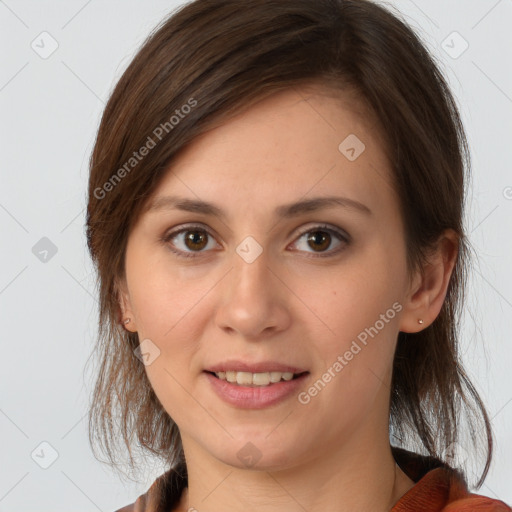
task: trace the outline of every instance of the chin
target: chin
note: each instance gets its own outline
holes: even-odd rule
[[[248,437],[243,441],[238,440],[233,442],[236,448],[225,449],[217,453],[212,452],[213,456],[223,463],[238,469],[261,471],[273,471],[286,469],[297,464],[297,452],[293,448],[281,445],[277,447],[262,435],[260,440]],[[229,456],[225,455],[229,452]]]

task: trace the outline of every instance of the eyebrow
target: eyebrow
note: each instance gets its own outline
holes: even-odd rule
[[[346,197],[332,196],[323,196],[281,205],[275,208],[274,215],[283,218],[291,218],[303,214],[337,206],[345,208],[368,215],[372,215],[372,211],[364,204],[352,199]],[[226,219],[227,215],[220,207],[212,203],[193,199],[175,196],[158,196],[145,208],[145,212],[150,212],[176,209],[196,213],[216,216],[222,219]]]

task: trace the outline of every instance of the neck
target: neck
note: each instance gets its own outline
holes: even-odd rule
[[[250,510],[261,512],[282,512],[283,508],[292,511],[322,512],[333,509],[334,503],[338,512],[366,511],[370,512],[389,511],[393,506],[414,484],[400,469],[394,461],[389,444],[363,443],[357,450],[352,443],[346,443],[338,450],[329,449],[312,459],[300,461],[295,466],[284,469],[241,469],[204,455],[198,446],[188,440],[186,454],[187,458],[188,488],[184,491],[177,511],[196,510],[200,512],[210,512],[228,509],[232,512],[246,512]]]

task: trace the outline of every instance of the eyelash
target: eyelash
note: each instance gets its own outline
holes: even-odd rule
[[[326,225],[321,224],[312,227],[300,233],[296,238],[299,239],[306,234],[317,232],[326,232],[332,234],[347,246],[351,243],[351,238],[347,235],[337,229],[333,229]],[[210,237],[215,238],[208,230],[199,225],[190,225],[164,235],[160,240],[163,243],[169,245],[169,242],[178,235],[184,232],[195,231],[205,233]],[[200,256],[203,251],[189,252],[177,250],[169,246],[169,249],[179,257],[186,258],[195,258]],[[332,257],[343,251],[345,247],[342,247],[334,251],[325,253],[311,254],[307,257],[318,258]]]

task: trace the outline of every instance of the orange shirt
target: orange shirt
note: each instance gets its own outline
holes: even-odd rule
[[[512,512],[512,508],[501,501],[484,496],[470,493],[462,475],[436,459],[419,455],[393,446],[392,451],[396,461],[401,468],[416,484],[398,500],[390,512]],[[156,479],[146,493],[142,495],[133,503],[115,511],[117,512],[170,512],[179,502],[183,490],[187,484],[186,466],[182,464],[177,467],[168,471]]]

